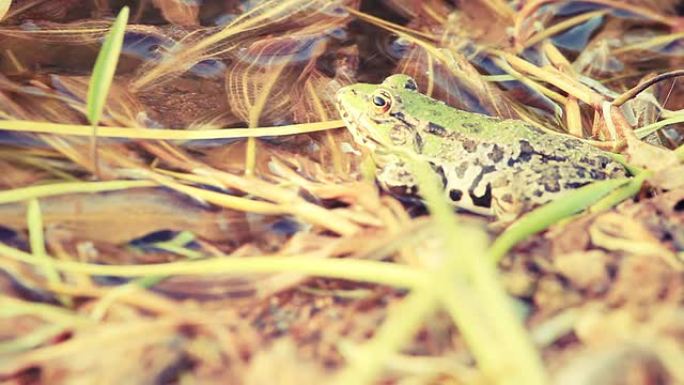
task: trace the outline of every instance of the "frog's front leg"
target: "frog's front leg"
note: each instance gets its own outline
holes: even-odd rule
[[[529,187],[525,185],[519,175],[502,175],[500,179],[492,183],[491,195],[492,193],[491,206],[492,212],[496,219],[492,226],[497,227],[506,227],[516,220],[525,212],[529,210],[530,206],[529,199],[526,198],[525,189]]]
[[[401,195],[415,195],[417,192],[417,182],[415,177],[410,171],[405,162],[395,157],[390,157],[383,160],[382,165],[378,165],[378,169],[376,173],[376,178],[382,189]]]
[[[515,194],[509,189],[503,189],[499,190],[492,190],[492,211],[496,219],[495,226],[506,226],[512,223],[526,211],[528,206],[520,194]]]

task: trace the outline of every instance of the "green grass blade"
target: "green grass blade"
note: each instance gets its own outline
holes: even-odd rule
[[[496,239],[489,250],[489,255],[491,259],[497,262],[516,244],[529,236],[542,230],[562,219],[585,209],[616,189],[628,183],[630,179],[622,178],[596,182],[568,193],[561,199],[552,202],[526,214],[510,227]]]
[[[43,229],[43,221],[39,201],[35,198],[28,201],[27,214],[27,224],[29,235],[30,246],[32,254],[41,258],[50,258],[47,254],[45,244]],[[59,272],[51,265],[46,265],[43,272],[49,282],[54,284],[60,282]]]
[[[684,122],[684,114],[678,114],[674,116],[642,127],[633,131],[638,138],[642,139],[654,132],[655,132],[667,126]]]
[[[47,282],[53,285],[61,284],[61,278],[57,269],[49,263],[50,257],[47,253],[45,244],[43,220],[39,199],[33,198],[28,201],[27,212],[27,226],[29,234],[29,241],[32,254],[37,257],[43,258],[46,262],[42,270]],[[59,300],[65,305],[71,305],[70,299],[66,296],[58,296]]]
[[[87,98],[87,116],[90,123],[95,126],[99,123],[118,62],[123,42],[124,35],[129,16],[129,7],[123,7],[113,24],[110,31],[107,35],[97,57],[90,81]]]
[[[640,191],[645,180],[653,175],[653,173],[649,171],[642,171],[632,178],[629,183],[619,187],[607,195],[589,208],[589,212],[598,212],[606,210],[635,195]]]

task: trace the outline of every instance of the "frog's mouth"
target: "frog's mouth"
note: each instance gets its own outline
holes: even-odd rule
[[[362,117],[354,114],[344,103],[338,95],[337,104],[337,108],[341,117],[352,136],[357,143],[370,149],[371,150],[381,147],[381,143],[375,139],[368,130],[366,130],[364,125],[361,121]]]

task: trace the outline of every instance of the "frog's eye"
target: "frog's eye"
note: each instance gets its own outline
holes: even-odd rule
[[[371,96],[371,100],[377,112],[382,113],[389,111],[392,105],[392,97],[387,91],[383,90],[378,90]]]

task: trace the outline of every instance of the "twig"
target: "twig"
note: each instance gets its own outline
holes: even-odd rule
[[[679,77],[684,75],[684,70],[675,70],[658,75],[651,78],[639,84],[627,91],[622,94],[612,102],[612,105],[618,107],[622,105],[626,102],[645,90],[651,86],[659,82],[667,79]]]

